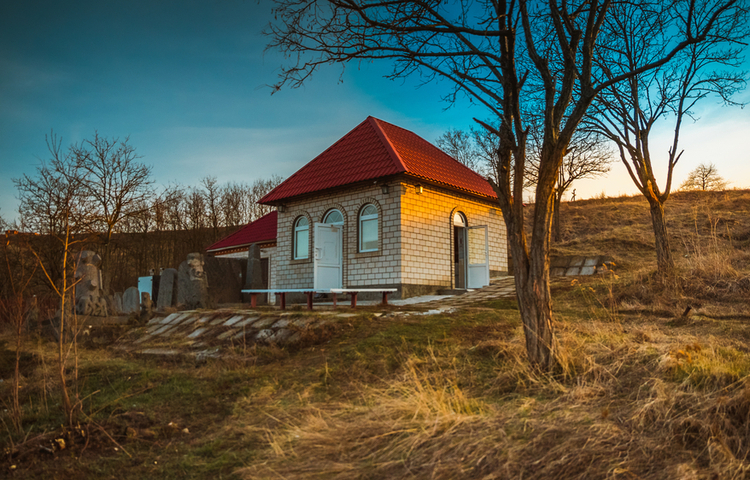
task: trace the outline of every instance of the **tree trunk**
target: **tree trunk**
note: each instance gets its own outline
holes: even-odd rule
[[[549,285],[549,248],[551,236],[552,217],[554,210],[554,193],[549,189],[538,189],[534,215],[534,228],[530,242],[528,241],[524,229],[524,217],[522,204],[516,204],[511,208],[502,208],[509,236],[509,245],[513,259],[515,284],[519,310],[523,322],[528,358],[533,367],[544,372],[550,371],[554,365],[554,333],[552,324],[551,295]]]
[[[555,196],[554,217],[554,240],[557,244],[562,241],[561,237],[560,216],[561,216],[560,212],[562,192],[557,192]]]
[[[651,216],[655,239],[657,262],[657,272],[663,278],[673,275],[674,270],[674,262],[671,253],[663,203],[655,199],[649,199]]]

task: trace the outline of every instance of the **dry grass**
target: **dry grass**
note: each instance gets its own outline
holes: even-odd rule
[[[724,194],[678,194],[666,205],[679,276],[667,284],[653,277],[653,243],[646,203],[637,198],[592,200],[567,206],[567,238],[554,247],[559,254],[611,254],[618,268],[606,276],[557,280],[553,285],[558,367],[549,375],[529,368],[518,315],[510,301],[478,305],[443,316],[354,318],[323,343],[293,351],[279,349],[267,353],[267,363],[217,362],[199,366],[151,364],[87,352],[82,362],[97,393],[92,401],[111,406],[112,417],[136,408],[153,417],[147,427],[162,436],[152,439],[114,436],[136,459],[105,460],[86,470],[89,478],[191,478],[221,477],[232,472],[243,478],[388,479],[392,478],[655,479],[750,479],[750,313],[747,309],[750,233],[750,192],[734,191]],[[44,376],[39,369],[26,387],[41,404]],[[191,436],[178,437],[156,428],[173,422],[190,426]],[[66,467],[70,475],[91,464],[73,459]],[[62,455],[52,469],[61,469]]]
[[[244,434],[262,435],[268,445],[259,461],[240,471],[247,478],[746,478],[750,467],[747,456],[750,451],[750,362],[738,345],[717,346],[718,340],[669,330],[664,326],[593,322],[563,322],[559,331],[560,373],[545,377],[530,370],[524,360],[519,329],[505,341],[488,340],[476,346],[492,357],[497,372],[494,382],[480,386],[467,381],[471,353],[430,348],[425,356],[407,356],[398,374],[378,385],[358,384],[355,399],[306,406],[273,425],[244,427]],[[247,421],[242,410],[237,412],[238,424]]]

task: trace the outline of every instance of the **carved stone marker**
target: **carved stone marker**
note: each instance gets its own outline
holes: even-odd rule
[[[209,302],[212,306],[223,303],[241,303],[241,291],[243,284],[243,271],[246,263],[238,259],[230,258],[204,257],[204,268],[208,285],[208,292]]]
[[[262,289],[267,288],[263,281],[263,271],[259,245],[253,243],[248,250],[247,272],[246,276],[245,289]],[[257,297],[258,304],[263,305],[267,304],[267,295],[264,294]],[[245,302],[249,302],[249,293],[242,297]]]
[[[119,315],[123,313],[123,296],[121,292],[116,292],[113,297],[113,312],[115,315]]]
[[[156,307],[158,310],[162,311],[166,308],[173,307],[177,302],[177,275],[178,273],[176,269],[169,268],[161,271],[160,278]]]
[[[125,292],[122,299],[123,305],[123,313],[127,315],[133,313],[140,314],[140,305],[139,292],[137,287],[129,287]]]
[[[77,283],[75,287],[76,307],[76,312],[83,315],[102,316],[107,316],[107,300],[102,296],[101,287],[101,273],[99,269],[101,262],[101,257],[93,251],[86,250],[81,252],[79,263],[76,268],[75,277]]]
[[[140,316],[141,320],[146,321],[150,319],[152,314],[153,308],[153,303],[150,294],[147,292],[141,292]]]
[[[210,308],[210,304],[208,294],[208,281],[204,268],[205,260],[203,255],[199,253],[192,253],[187,255],[187,260],[183,262],[178,269],[178,277],[177,306],[190,309],[199,308]]]
[[[248,250],[248,258],[245,288],[250,289],[263,289],[262,266],[260,249],[256,244],[252,244]]]

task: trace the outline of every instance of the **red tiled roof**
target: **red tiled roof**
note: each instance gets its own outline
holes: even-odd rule
[[[433,145],[412,132],[373,117],[368,118],[262,198],[261,203],[274,204],[286,199],[331,188],[401,173],[418,177],[481,196],[497,198],[495,192],[486,180]]]
[[[278,215],[277,211],[274,211],[248,224],[237,231],[218,241],[207,248],[207,252],[215,252],[232,248],[236,248],[250,245],[254,243],[259,243],[275,241],[277,233],[277,221]]]

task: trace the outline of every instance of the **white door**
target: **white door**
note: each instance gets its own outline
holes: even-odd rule
[[[316,223],[314,227],[314,289],[319,289],[342,288],[342,226],[338,225]]]
[[[489,266],[488,235],[487,226],[476,226],[467,228],[468,244],[468,277],[467,288],[480,288],[489,284]]]

